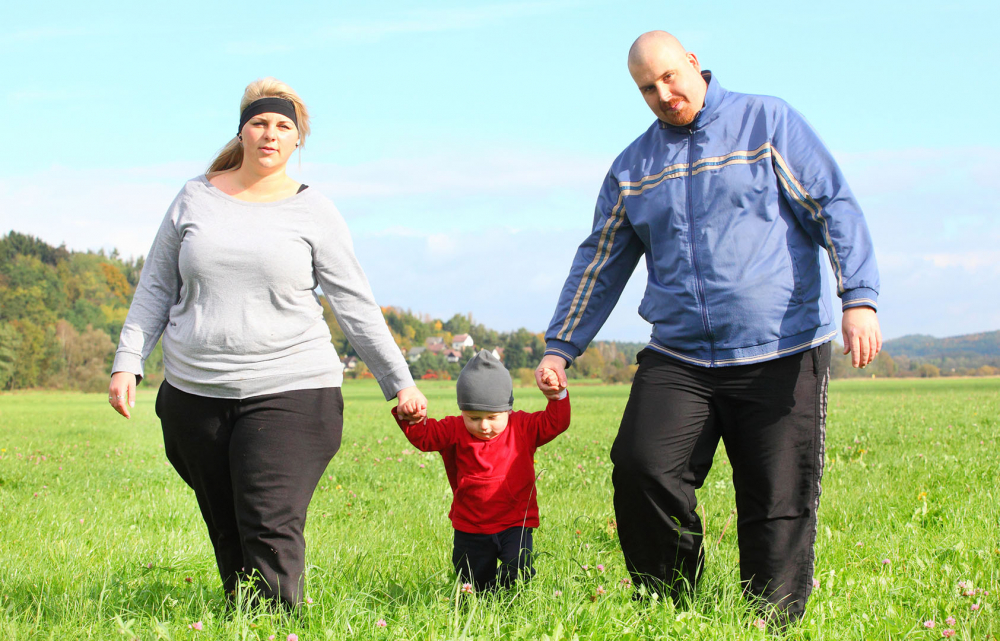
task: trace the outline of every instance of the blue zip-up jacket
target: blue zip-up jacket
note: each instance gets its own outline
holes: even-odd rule
[[[692,365],[712,367],[752,364],[804,351],[835,338],[836,323],[825,292],[819,249],[827,251],[843,308],[877,305],[879,278],[870,235],[860,208],[830,152],[800,114],[780,99],[725,91],[708,71],[705,105],[690,125],[677,127],[658,120],[618,156],[607,175],[598,198],[592,233],[580,246],[546,336],[546,354],[557,354],[572,363],[586,348],[609,315],[641,256],[646,256],[647,286],[638,313],[654,326],[649,347]]]

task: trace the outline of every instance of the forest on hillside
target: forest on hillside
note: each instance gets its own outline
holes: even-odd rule
[[[12,231],[0,239],[0,390],[43,388],[97,391],[106,389],[117,342],[143,266],[143,258],[123,258],[116,252],[78,252],[50,245],[37,238]],[[475,346],[461,350],[459,358],[451,363],[444,354],[427,352],[409,360],[411,371],[416,378],[455,378],[476,349],[497,350],[514,377],[527,379],[544,352],[543,335],[523,328],[504,333],[475,322],[471,316],[457,314],[446,321],[389,306],[381,309],[387,324],[403,355],[433,339],[450,346],[455,336],[468,334]],[[571,371],[571,375],[614,380],[630,380],[637,344],[606,344],[593,346]],[[320,298],[335,347],[346,362],[357,356],[341,330],[324,296]],[[146,363],[146,383],[156,385],[162,378],[162,350],[158,344]],[[364,364],[356,361],[345,373],[350,377],[370,376]]]
[[[12,231],[0,240],[0,389],[53,388],[99,391],[107,387],[110,366],[118,337],[143,265],[143,259],[124,259],[115,253],[70,252],[64,247],[53,247],[38,239]],[[154,357],[149,364],[154,372],[159,366]]]
[[[123,258],[116,252],[79,252],[49,245],[37,238],[12,231],[0,239],[0,390],[40,388],[100,391],[106,389],[117,341],[143,266],[143,258]],[[543,334],[526,329],[504,332],[485,327],[470,315],[456,314],[446,320],[390,306],[381,311],[415,378],[453,379],[477,349],[495,350],[516,380],[529,385],[545,347]],[[837,345],[833,361],[833,377],[978,376],[1000,374],[1000,331],[945,339],[917,336],[886,341],[884,352],[866,370],[854,370]],[[599,379],[608,382],[630,382],[635,371],[635,358],[643,343],[594,342],[567,372],[571,378]],[[341,330],[325,298],[320,298],[335,347],[345,362],[346,377],[370,377]],[[156,385],[162,378],[162,350],[158,344],[146,363],[146,383]]]

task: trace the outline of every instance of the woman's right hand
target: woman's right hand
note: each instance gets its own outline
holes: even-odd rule
[[[421,422],[427,418],[427,401],[425,397],[416,386],[410,386],[399,391],[397,395],[398,401],[397,410],[397,414],[401,419],[406,420],[412,425]]]
[[[136,375],[129,372],[120,371],[112,374],[109,389],[109,402],[116,411],[126,418],[130,418],[130,413],[128,407],[135,407]]]

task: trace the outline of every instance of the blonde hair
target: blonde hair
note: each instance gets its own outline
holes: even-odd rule
[[[299,150],[305,145],[305,141],[310,131],[308,110],[299,96],[286,84],[272,77],[267,77],[253,81],[247,86],[240,103],[240,114],[251,103],[261,98],[272,97],[282,98],[292,102],[295,110],[300,143]],[[238,168],[242,165],[243,157],[243,144],[237,137],[233,137],[220,151],[207,170],[206,175]]]

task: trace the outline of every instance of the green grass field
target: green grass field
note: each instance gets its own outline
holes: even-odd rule
[[[739,592],[735,524],[725,527],[735,503],[723,449],[699,497],[707,525],[707,572],[694,602],[680,609],[668,602],[633,603],[615,532],[608,454],[628,392],[628,386],[579,386],[572,388],[574,420],[568,432],[537,453],[542,527],[535,533],[537,579],[510,593],[478,597],[460,594],[450,571],[451,529],[446,515],[451,496],[438,455],[414,452],[392,421],[375,385],[347,383],[344,444],[314,495],[307,527],[310,603],[292,618],[262,610],[225,614],[212,552],[193,495],[165,460],[151,391],[141,392],[133,421],[121,420],[108,406],[104,394],[21,393],[0,395],[0,637],[7,639],[287,639],[467,638],[764,639]],[[831,385],[826,467],[817,546],[816,588],[802,623],[786,632],[793,639],[936,639],[953,629],[957,640],[1000,637],[1000,511],[998,507],[1000,379],[939,380],[845,381]],[[456,412],[453,383],[423,385],[436,417]],[[515,389],[516,409],[541,410],[544,398],[532,388]]]

